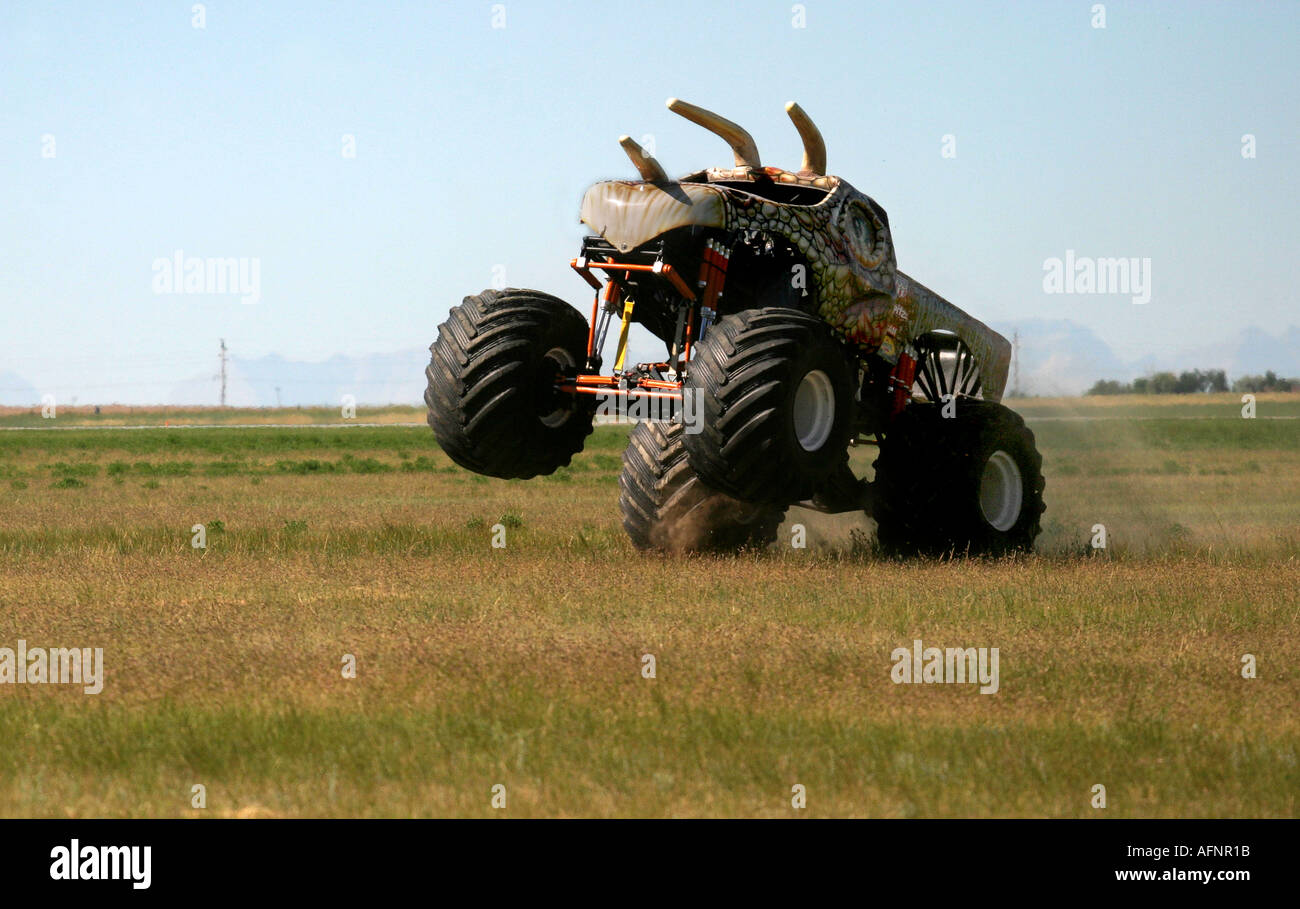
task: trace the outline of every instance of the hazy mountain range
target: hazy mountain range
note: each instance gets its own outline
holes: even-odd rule
[[[1230,378],[1271,370],[1288,377],[1300,376],[1300,327],[1290,326],[1278,336],[1252,326],[1225,343],[1150,355],[1138,361],[1123,360],[1088,328],[1068,320],[1032,319],[992,325],[1007,336],[1018,335],[1019,378],[1014,372],[1008,388],[1018,385],[1022,395],[1078,395],[1100,378],[1127,380],[1159,370],[1223,368]],[[247,359],[232,357],[228,371],[227,404],[248,407],[340,405],[345,395],[353,395],[358,404],[420,404],[425,385],[424,370],[429,358],[428,349],[421,347],[387,353],[361,356],[336,355],[319,362],[292,361],[276,355]],[[75,397],[81,403],[212,405],[219,403],[219,386],[210,371],[187,379],[118,389],[103,387],[88,388]],[[18,373],[0,368],[0,405],[29,406],[40,402],[40,391]],[[642,343],[630,352],[637,358],[660,357],[663,353]],[[75,396],[64,393],[63,400],[71,402]]]
[[[1194,369],[1223,369],[1230,380],[1245,374],[1260,374],[1267,370],[1289,377],[1300,376],[1300,327],[1290,326],[1276,337],[1257,327],[1250,327],[1222,342],[1191,349],[1165,350],[1134,360],[1123,360],[1088,328],[1068,320],[1035,319],[1009,323],[994,323],[993,327],[1007,337],[1018,336],[1019,384],[1021,394],[1043,396],[1080,394],[1099,379],[1131,380],[1136,377],[1164,370],[1175,372]],[[1014,388],[1016,377],[1014,370],[1008,388]]]
[[[251,407],[341,405],[344,396],[351,395],[359,405],[398,404],[421,404],[425,385],[424,370],[429,361],[429,351],[426,347],[356,357],[336,355],[319,362],[290,361],[275,354],[253,359],[230,358],[227,383],[227,402],[230,406]],[[168,404],[216,403],[217,384],[209,373],[177,384],[171,389]]]

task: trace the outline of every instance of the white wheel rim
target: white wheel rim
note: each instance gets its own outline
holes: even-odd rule
[[[794,428],[796,437],[800,445],[805,451],[814,452],[822,448],[831,434],[835,419],[835,394],[830,378],[822,370],[812,370],[804,376],[796,390],[794,402]]]
[[[1014,459],[1006,451],[998,450],[993,453],[985,464],[980,481],[979,496],[981,510],[988,523],[997,530],[1004,532],[1010,530],[1018,521],[1023,503],[1023,484],[1020,471]]]
[[[545,426],[552,428],[563,425],[569,418],[572,412],[571,408],[559,408],[539,417],[541,421]],[[543,359],[549,359],[559,364],[562,369],[566,369],[574,367],[576,363],[568,351],[562,348],[553,348],[544,355]]]

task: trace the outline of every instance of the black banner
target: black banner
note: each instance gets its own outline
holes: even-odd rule
[[[1017,893],[1106,891],[1182,895],[1194,890],[1230,899],[1252,885],[1286,886],[1294,877],[1294,852],[1300,827],[1295,821],[1197,820],[904,820],[760,821],[98,820],[0,821],[0,870],[7,895],[28,892],[140,895],[371,895],[398,885],[433,895],[527,893],[676,898],[688,886],[691,896],[789,893],[811,896],[846,886],[866,897],[904,886],[948,900],[969,886],[972,900]]]

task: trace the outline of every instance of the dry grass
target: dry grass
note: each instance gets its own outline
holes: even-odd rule
[[[888,562],[860,545],[870,521],[797,513],[819,545],[725,558],[654,558],[635,555],[620,532],[615,501],[619,429],[602,429],[571,471],[529,483],[485,480],[451,469],[424,429],[341,430],[299,437],[216,429],[176,450],[144,433],[11,433],[0,467],[0,646],[103,646],[108,679],[97,697],[68,686],[0,686],[0,813],[7,815],[790,816],[790,786],[807,786],[809,815],[1295,816],[1300,783],[1300,423],[1231,425],[1230,439],[1191,424],[1140,429],[1107,423],[1038,425],[1049,475],[1047,529],[1039,556],[998,562]],[[889,652],[918,638],[931,645],[999,647],[1001,692],[983,697],[970,685],[893,685]],[[1092,524],[1106,522],[1112,542],[1105,554],[1084,554]],[[1092,784],[1106,784],[1110,806],[1102,813],[1089,806]],[[190,548],[192,524],[210,526],[207,551]],[[190,809],[192,784],[208,786],[208,809]],[[1259,679],[1240,678],[1242,654],[1258,658]],[[494,783],[508,787],[506,811],[489,808]],[[507,549],[490,548],[493,523],[507,524]],[[340,677],[343,653],[357,656],[358,679]],[[656,655],[657,679],[641,677],[644,653]]]

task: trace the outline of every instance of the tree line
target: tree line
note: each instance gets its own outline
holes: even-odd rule
[[[1224,370],[1202,370],[1196,369],[1176,374],[1172,372],[1159,372],[1125,383],[1114,380],[1099,380],[1084,394],[1092,395],[1149,394],[1184,394],[1218,392],[1281,392],[1300,391],[1300,379],[1279,377],[1272,369],[1261,375],[1244,375],[1234,380],[1230,387]]]

